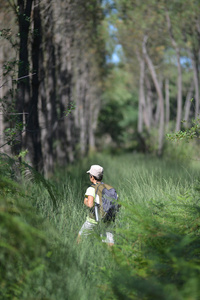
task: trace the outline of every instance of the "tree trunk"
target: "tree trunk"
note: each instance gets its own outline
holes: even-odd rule
[[[34,26],[33,29],[32,57],[32,66],[33,70],[32,83],[32,96],[29,105],[29,116],[27,125],[26,136],[26,143],[25,147],[29,150],[28,156],[28,160],[32,162],[33,166],[39,171],[43,170],[43,158],[41,144],[41,139],[39,122],[38,111],[38,106],[39,84],[39,54],[41,50],[41,28],[40,11],[39,0],[34,0],[33,19]]]
[[[140,66],[140,74],[139,93],[139,108],[138,127],[138,132],[142,132],[142,124],[144,120],[144,123],[146,127],[147,131],[149,131],[150,127],[149,117],[147,111],[148,108],[146,104],[145,97],[144,85],[145,71],[145,62],[144,58],[140,56],[139,51],[137,51],[137,56]],[[142,122],[141,118],[143,119]]]
[[[152,89],[150,81],[148,77],[148,75],[146,75],[145,78],[145,82],[147,90],[146,94],[147,104],[147,108],[148,106],[147,112],[149,120],[149,123],[150,129],[153,121],[153,119],[152,121],[153,115],[153,96]]]
[[[87,133],[88,123],[90,122],[89,117],[89,106],[87,101],[88,85],[88,80],[87,82],[88,76],[88,68],[87,61],[83,66],[83,70],[80,79],[81,77],[81,83],[80,92],[79,96],[81,100],[81,109],[80,128],[80,144],[81,154],[83,157],[86,153],[87,149],[87,140],[88,138]]]
[[[199,82],[198,65],[198,54],[196,59],[195,60],[195,55],[193,54],[192,53],[190,49],[188,49],[189,56],[191,60],[193,69],[194,86],[195,90],[195,118],[197,119],[199,112],[199,99],[200,95],[199,90]]]
[[[38,111],[40,130],[42,145],[42,152],[44,168],[43,169],[44,175],[47,175],[49,169],[47,159],[48,144],[47,143],[47,133],[49,124],[48,122],[47,103],[47,99],[46,94],[47,96],[46,87],[46,83],[45,78],[46,80],[45,64],[45,60],[44,58],[45,54],[43,48],[44,44],[44,40],[42,38],[44,35],[43,31],[44,31],[43,23],[41,17],[41,40],[42,44],[39,53],[39,88]],[[42,7],[40,3],[41,11],[43,7]]]
[[[168,11],[166,11],[166,16],[169,33],[171,40],[173,46],[176,52],[177,62],[178,77],[177,82],[178,95],[177,96],[177,110],[176,127],[176,131],[179,131],[181,128],[182,109],[182,72],[180,60],[180,51],[178,46],[174,38],[174,37],[171,24],[170,16]]]
[[[0,147],[5,144],[4,137],[4,112],[3,105],[1,102],[0,107]],[[3,85],[4,87],[3,80],[3,75],[1,71],[0,76],[0,99],[3,99],[3,94],[4,96],[3,89]],[[3,49],[1,46],[0,53],[0,70],[3,70],[3,60],[4,56]],[[0,20],[4,19],[3,18],[2,13],[0,13]],[[0,148],[0,152],[2,152],[2,148]],[[0,22],[1,27],[2,26],[2,22]]]
[[[138,104],[138,118],[137,129],[138,133],[142,133],[143,131],[143,123],[142,108],[142,103],[141,98],[139,95]]]
[[[154,126],[157,127],[159,126],[160,114],[160,103],[159,99],[156,99],[156,108],[154,118]]]
[[[158,148],[158,155],[161,156],[162,154],[163,149],[164,133],[164,100],[160,85],[156,75],[155,68],[147,52],[146,45],[146,44],[148,37],[146,36],[144,37],[143,46],[143,53],[147,64],[149,69],[155,86],[158,95],[160,114],[159,135]]]
[[[188,128],[189,124],[188,125],[189,121],[189,117],[190,113],[191,102],[194,89],[194,82],[192,81],[189,89],[187,94],[184,108],[185,113],[184,116],[184,127]]]
[[[93,64],[93,68],[91,65],[91,69],[94,72],[90,72],[90,79],[92,83],[90,87],[90,92],[88,96],[90,98],[88,99],[89,105],[89,110],[90,114],[89,117],[90,121],[88,125],[89,133],[88,139],[89,147],[89,152],[94,152],[96,147],[95,142],[95,132],[97,127],[99,111],[100,111],[101,101],[101,91],[99,87],[99,84],[96,79],[96,77],[98,77],[99,80],[99,76],[94,77],[94,73],[96,73],[98,75],[98,71],[95,67],[95,70],[93,70],[94,65]]]
[[[44,24],[44,29],[45,35],[44,39],[45,69],[45,83],[46,95],[45,104],[46,108],[45,112],[46,116],[45,115],[46,123],[46,129],[43,130],[45,134],[43,144],[44,144],[43,151],[44,155],[45,173],[50,174],[53,170],[54,162],[56,162],[56,157],[55,152],[53,147],[53,143],[55,139],[55,132],[57,125],[57,118],[56,95],[56,90],[57,86],[56,81],[56,59],[55,54],[54,31],[54,19],[52,3],[48,0],[46,4],[48,8],[45,13]]]
[[[3,111],[2,104],[0,104],[0,138],[1,136],[0,143],[1,141],[0,146],[1,147],[4,143],[4,115]],[[2,76],[0,76],[0,87],[1,85],[0,92],[0,99],[3,99],[3,91],[2,80]],[[1,57],[1,51],[0,53],[0,67],[1,65],[2,60]],[[0,147],[0,152],[2,152],[2,150]]]
[[[178,82],[177,86],[178,88],[177,105],[177,112],[176,127],[176,131],[179,131],[181,128],[182,109],[182,73],[180,59],[180,54],[178,48],[177,49],[177,60],[178,76]]]
[[[170,118],[170,103],[169,88],[169,80],[167,77],[165,80],[165,98],[166,114],[166,127],[168,130]]]
[[[18,9],[17,13],[18,17],[20,42],[19,45],[19,58],[18,79],[19,77],[18,86],[18,94],[16,103],[15,107],[17,115],[16,120],[16,125],[22,127],[24,122],[23,121],[24,118],[27,125],[29,121],[28,109],[30,98],[30,89],[29,68],[28,45],[28,40],[30,23],[30,19],[32,4],[32,0],[26,0],[26,5],[24,0],[18,0]],[[22,137],[22,130],[20,129],[17,135],[17,142],[13,148],[15,155],[19,155],[19,154],[22,149],[23,144]],[[24,117],[23,115],[24,112]]]

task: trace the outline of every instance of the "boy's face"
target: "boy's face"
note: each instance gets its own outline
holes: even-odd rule
[[[89,174],[90,181],[93,183],[94,179],[93,175]]]

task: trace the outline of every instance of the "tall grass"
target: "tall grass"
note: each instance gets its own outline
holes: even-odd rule
[[[200,299],[198,285],[200,277],[199,260],[200,247],[199,236],[199,212],[200,214],[198,183],[200,166],[196,163],[195,167],[185,162],[172,161],[138,154],[115,156],[105,156],[97,154],[68,167],[64,170],[57,170],[50,183],[58,208],[54,209],[48,189],[44,185],[28,182],[22,196],[18,193],[18,200],[15,201],[16,189],[10,188],[9,193],[1,188],[1,207],[7,206],[10,198],[20,213],[14,215],[2,208],[2,214],[9,217],[16,224],[27,224],[23,228],[14,233],[12,226],[1,225],[1,229],[6,245],[12,245],[23,244],[23,250],[19,250],[20,255],[16,255],[7,248],[0,246],[5,255],[0,257],[0,261],[4,268],[1,274],[2,281],[6,287],[1,299],[82,299]],[[101,164],[104,168],[104,182],[108,183],[116,188],[122,206],[116,221],[115,247],[110,248],[100,240],[97,229],[88,239],[83,239],[79,245],[76,241],[77,234],[87,215],[87,209],[83,204],[84,193],[89,183],[89,179],[86,173],[91,164]],[[8,275],[11,268],[15,268],[15,277],[20,276],[21,280],[12,278],[10,286]],[[23,255],[28,259],[23,264]],[[5,269],[6,261],[9,266],[9,270]]]

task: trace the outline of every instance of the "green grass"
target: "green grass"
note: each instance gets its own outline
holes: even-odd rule
[[[13,200],[17,189],[11,184],[9,190],[1,189],[1,212],[4,218],[9,217],[15,225],[8,227],[1,225],[1,234],[4,238],[4,244],[16,247],[18,243],[24,244],[17,257],[11,250],[0,245],[1,249],[5,255],[1,255],[0,261],[4,268],[1,272],[1,291],[3,286],[9,287],[9,294],[5,291],[1,299],[73,299],[160,299],[189,299],[196,300],[200,298],[198,286],[200,278],[200,243],[199,236],[200,232],[199,179],[200,163],[182,162],[174,160],[157,158],[138,154],[115,156],[98,154],[69,166],[66,170],[57,170],[51,180],[51,188],[58,205],[57,209],[53,211],[53,203],[48,188],[43,184],[29,182],[23,195],[18,194],[17,201]],[[87,215],[87,209],[83,204],[84,193],[89,183],[89,179],[86,173],[91,164],[101,164],[104,168],[104,182],[114,186],[117,190],[122,207],[116,221],[116,245],[111,249],[101,242],[96,233],[88,239],[83,239],[79,246],[76,242],[77,234]],[[13,215],[4,208],[8,206],[9,198],[22,213]],[[12,268],[15,268],[15,277],[20,277],[21,281],[7,276]],[[20,229],[13,235],[16,224],[28,224]],[[23,262],[22,256],[28,258]]]

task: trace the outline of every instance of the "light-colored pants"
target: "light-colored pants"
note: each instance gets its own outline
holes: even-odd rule
[[[83,235],[87,236],[91,234],[93,230],[96,225],[96,224],[91,223],[88,221],[86,221],[82,226],[79,232],[79,235]],[[102,242],[114,244],[114,237],[113,233],[112,233],[108,231],[106,231],[105,234],[106,234],[106,238],[101,240],[103,241]],[[99,236],[104,237],[102,234]]]

